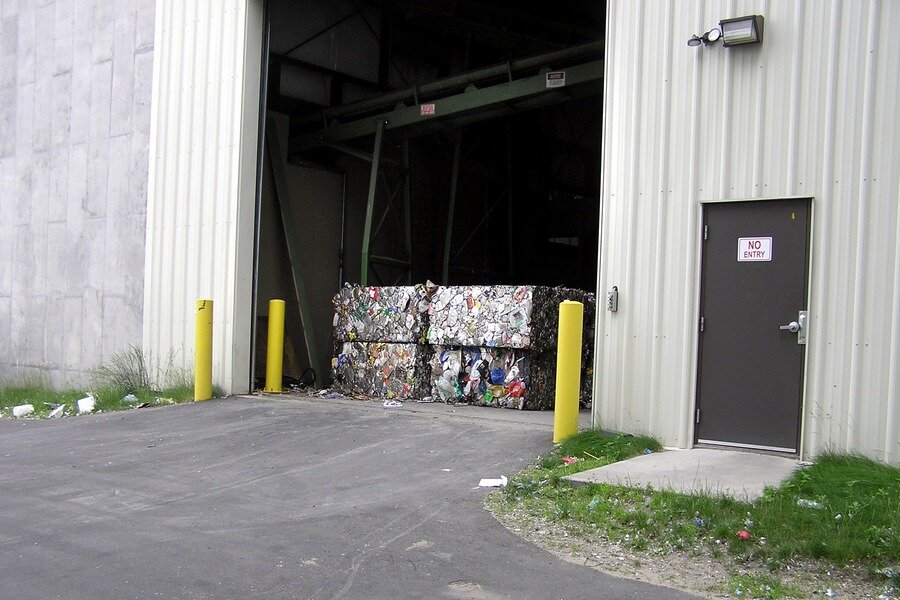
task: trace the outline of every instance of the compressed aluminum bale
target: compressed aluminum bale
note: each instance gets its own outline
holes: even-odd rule
[[[380,287],[345,284],[332,300],[335,312],[333,323],[335,339],[339,341],[359,341],[413,343],[425,341],[428,303],[425,286],[388,286]]]
[[[421,344],[352,341],[337,344],[336,355],[333,361],[333,380],[336,388],[347,393],[377,398],[398,399],[417,399],[426,395],[428,361],[431,354],[431,348]]]
[[[439,288],[432,298],[428,309],[429,321],[427,339],[429,344],[454,346],[485,347],[528,348],[532,341],[531,319],[533,286],[450,286]]]

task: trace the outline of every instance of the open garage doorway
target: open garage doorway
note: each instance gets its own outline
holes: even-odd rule
[[[439,284],[530,284],[595,289],[598,240],[604,3],[596,0],[505,2],[458,1],[268,0],[267,5],[267,79],[263,101],[266,115],[259,225],[255,370],[258,383],[264,371],[267,300],[278,297],[287,301],[285,375],[308,384],[328,385],[331,352],[331,298],[342,282],[388,285],[433,281]]]

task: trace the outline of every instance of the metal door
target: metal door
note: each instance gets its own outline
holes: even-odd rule
[[[696,442],[790,452],[798,449],[806,331],[810,203],[807,199],[704,204],[703,253],[701,280],[700,335],[695,438]]]

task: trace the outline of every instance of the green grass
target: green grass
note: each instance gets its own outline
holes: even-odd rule
[[[807,594],[793,586],[786,585],[778,579],[769,575],[739,575],[731,578],[728,582],[724,591],[729,594],[739,597],[770,600],[777,600],[781,598],[808,598]]]
[[[46,405],[67,405],[63,413],[68,417],[77,413],[77,400],[85,397],[86,392],[78,390],[70,390],[56,391],[43,386],[0,388],[0,416],[10,417],[12,407],[23,404],[32,404],[35,412],[28,416],[35,418],[44,418],[51,412],[52,407]],[[134,408],[140,404],[147,403],[153,406],[193,401],[193,387],[178,386],[159,390],[141,390],[131,391],[120,388],[109,387],[101,388],[91,391],[96,400],[95,411],[109,412]],[[128,403],[121,399],[131,392],[139,401]]]
[[[821,456],[813,465],[802,469],[778,488],[768,488],[762,498],[751,504],[724,498],[600,484],[574,487],[559,479],[564,475],[605,464],[660,447],[652,438],[605,435],[591,431],[579,434],[532,467],[511,478],[503,493],[508,507],[513,505],[536,516],[565,524],[572,532],[603,537],[634,550],[665,554],[678,550],[720,556],[727,553],[741,560],[758,560],[774,571],[790,557],[821,558],[838,565],[860,562],[872,570],[888,568],[894,574],[900,559],[900,470],[862,457],[831,454]],[[586,459],[566,467],[562,462],[563,455]],[[799,507],[799,499],[814,501],[822,508]],[[790,590],[779,590],[774,597],[789,597]],[[738,538],[737,531],[749,531],[749,539]],[[776,591],[775,581],[764,583]]]
[[[13,406],[32,403],[34,410],[30,418],[42,418],[47,416],[56,405],[65,405],[64,416],[77,414],[77,401],[90,393],[96,398],[95,411],[107,412],[135,408],[142,405],[158,406],[193,401],[193,387],[185,370],[176,368],[171,353],[163,370],[164,385],[154,390],[151,374],[154,361],[138,347],[130,347],[125,351],[113,356],[95,371],[92,383],[88,390],[55,390],[39,379],[26,381],[22,386],[0,386],[0,416],[11,416]],[[122,399],[130,394],[138,399],[129,403]],[[221,396],[221,390],[214,387],[214,396]]]

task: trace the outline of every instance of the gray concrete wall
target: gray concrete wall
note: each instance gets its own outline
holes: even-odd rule
[[[55,387],[85,386],[93,370],[113,354],[141,342],[145,219],[154,32],[155,0],[0,0],[0,386],[43,375]]]

